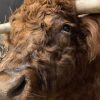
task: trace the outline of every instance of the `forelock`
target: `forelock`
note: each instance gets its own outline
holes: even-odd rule
[[[63,13],[62,16],[63,14],[67,15],[65,14],[71,15],[75,15],[75,11],[74,11],[70,0],[65,0],[67,1],[63,0],[59,1],[60,0],[25,0],[24,3],[12,16],[12,18],[14,14],[16,18],[19,19],[24,20],[24,22],[26,21],[27,23],[30,19],[32,23],[32,20],[43,20],[44,16],[51,13],[59,13],[61,16],[61,13]]]

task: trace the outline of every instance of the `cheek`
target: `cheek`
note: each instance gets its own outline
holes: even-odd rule
[[[65,33],[59,33],[61,34],[57,34],[56,38],[56,42],[58,45],[59,46],[62,48],[66,47],[70,45],[70,40],[71,42],[70,37],[71,36]]]
[[[66,55],[62,55],[62,57],[58,63],[57,62],[58,65],[57,70],[57,74],[58,78],[62,80],[63,78],[65,80],[63,80],[66,84],[66,82],[69,82],[74,75],[75,69],[75,63],[73,58],[72,57],[65,54]]]

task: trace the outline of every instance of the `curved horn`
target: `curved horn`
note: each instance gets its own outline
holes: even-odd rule
[[[10,23],[3,23],[5,24],[0,24],[0,34],[7,33],[5,32],[10,32],[11,27]]]
[[[100,13],[100,0],[75,0],[75,3],[76,9],[79,14],[83,14],[96,13]]]

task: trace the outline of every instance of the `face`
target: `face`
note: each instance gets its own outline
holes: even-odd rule
[[[79,76],[78,75],[82,76],[85,69],[81,69],[86,66],[87,62],[87,49],[85,33],[83,29],[82,29],[80,25],[80,21],[77,17],[61,14],[60,13],[46,12],[45,16],[32,20],[34,19],[25,18],[21,17],[22,19],[13,18],[12,21],[12,31],[8,39],[10,43],[9,50],[9,51],[6,56],[3,60],[1,64],[0,73],[0,95],[2,96],[3,100],[29,100],[27,99],[34,100],[43,100],[47,98],[49,99],[57,94],[62,91],[63,93],[63,88],[67,89],[66,86],[69,86],[70,83],[75,81],[78,80]],[[18,13],[14,15],[18,16]]]

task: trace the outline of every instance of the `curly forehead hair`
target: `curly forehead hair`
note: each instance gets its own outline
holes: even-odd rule
[[[63,7],[61,8],[68,8],[66,9],[71,8],[69,11],[74,10],[75,7],[73,7],[74,3],[74,0],[25,0],[24,3],[26,5],[30,5],[36,3],[38,3],[43,6],[44,5],[48,5],[50,8],[50,6],[53,7],[58,6],[56,5],[61,6]]]
[[[68,15],[76,15],[76,13],[74,5],[74,1],[72,0],[24,0],[24,4],[20,7],[21,8],[17,10],[14,14],[14,16],[11,16],[17,19],[18,18],[19,20],[19,18],[25,21],[25,20],[27,21],[32,19],[35,20],[37,20],[35,19],[39,20],[39,18],[44,18],[42,17],[46,15],[46,13],[51,13],[49,12],[56,13],[61,13],[61,12]],[[24,18],[26,19],[23,19]]]

